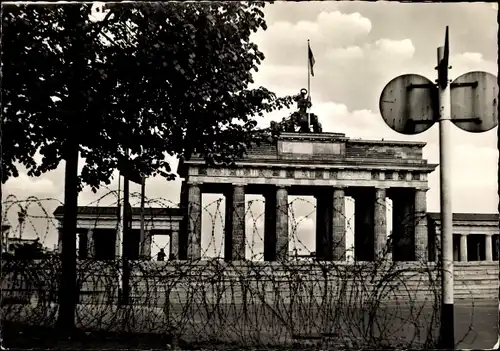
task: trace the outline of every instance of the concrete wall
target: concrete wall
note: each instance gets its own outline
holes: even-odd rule
[[[166,304],[166,295],[170,295],[170,304],[184,303],[195,295],[197,299],[203,299],[212,304],[221,303],[242,303],[245,298],[253,304],[269,303],[278,300],[284,303],[299,299],[304,302],[313,300],[319,303],[325,298],[352,303],[373,299],[373,293],[377,294],[375,300],[384,301],[405,300],[410,296],[417,299],[427,299],[440,292],[440,282],[436,277],[438,273],[434,263],[429,263],[428,268],[411,263],[399,262],[388,267],[380,267],[374,268],[372,264],[359,263],[355,266],[294,262],[290,262],[285,266],[272,262],[256,262],[229,265],[222,261],[191,263],[179,261],[164,262],[162,261],[131,262],[131,297],[134,304],[161,306]],[[120,265],[112,261],[80,261],[79,265],[80,303],[110,304],[117,298],[120,285],[119,277]],[[498,291],[498,264],[494,262],[456,262],[455,267],[455,299],[496,299]],[[36,268],[27,268],[24,273],[18,268],[16,273],[9,273],[4,269],[2,276],[3,298],[37,295],[39,291],[52,291],[51,296],[56,296],[58,273],[49,271],[49,267],[45,266],[44,272],[36,272]]]
[[[324,298],[352,303],[356,303],[370,299],[381,301],[406,300],[409,296],[418,300],[430,299],[440,291],[440,282],[437,278],[437,269],[432,262],[427,268],[411,263],[397,263],[388,268],[379,267],[375,269],[373,265],[360,263],[355,266],[306,263],[290,263],[285,267],[277,263],[234,264],[230,266],[221,261],[217,262],[190,264],[183,262],[150,262],[133,262],[131,281],[131,296],[134,304],[161,306],[166,304],[166,296],[170,295],[170,304],[185,303],[191,298],[204,299],[210,304],[242,302],[245,298],[251,304],[274,303],[277,299],[284,303],[289,303],[292,299],[320,303]],[[498,264],[494,262],[468,262],[455,264],[455,299],[495,299],[498,292]],[[118,280],[109,267],[99,275],[87,275],[82,288],[81,300],[90,302],[100,296],[97,300],[104,301],[109,299],[109,292],[118,290]]]

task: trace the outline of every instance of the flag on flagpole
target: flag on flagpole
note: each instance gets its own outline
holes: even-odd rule
[[[309,61],[311,76],[315,77],[314,76],[314,72],[313,68],[315,63],[315,59],[310,46],[309,41],[308,43],[308,53]]]

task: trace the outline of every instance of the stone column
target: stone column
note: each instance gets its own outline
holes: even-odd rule
[[[316,259],[325,261],[327,260],[331,260],[332,252],[332,236],[333,204],[332,198],[333,194],[331,189],[323,189],[320,194],[315,195],[316,201]]]
[[[337,261],[346,261],[346,226],[345,203],[345,194],[344,189],[340,188],[336,188],[333,192],[333,211],[332,215],[333,219],[332,232],[333,249],[332,260]]]
[[[231,190],[226,199],[226,219],[227,221],[225,225],[225,251],[224,255],[226,261],[245,260],[245,193],[244,186],[240,185],[233,185]]]
[[[188,191],[188,200],[187,223],[187,260],[197,260],[201,258],[201,249],[202,205],[202,195],[200,185],[196,183],[190,183]]]
[[[416,189],[415,194],[415,251],[415,259],[421,261],[428,262],[428,241],[427,218],[426,193],[428,189]]]
[[[179,206],[181,211],[182,218],[180,223],[179,234],[179,239],[178,260],[186,260],[187,256],[188,226],[188,212],[189,186],[187,182],[183,180],[181,187],[180,202]]]
[[[234,210],[233,197],[233,188],[231,187],[226,189],[224,193],[225,201],[225,210],[224,233],[224,261],[231,261],[232,257],[233,247],[232,232],[233,234],[233,214]]]
[[[361,188],[363,189],[358,189],[354,192],[355,204],[355,231],[354,240],[355,260],[360,261],[373,261],[374,255],[374,200],[375,196],[373,188]]]
[[[179,258],[179,230],[175,230],[171,232],[170,237],[170,245],[169,260],[178,260]]]
[[[466,262],[468,261],[467,254],[467,235],[463,234],[461,234],[460,237],[460,261],[462,262]]]
[[[486,234],[485,237],[485,251],[486,261],[490,261],[489,262],[493,261],[493,255],[492,238],[492,234]]]
[[[386,210],[387,212],[386,203],[386,189],[380,188],[375,189],[374,216],[374,255],[375,259],[380,259],[385,255],[387,239],[387,229]]]
[[[115,241],[115,258],[119,258],[122,254],[123,256],[123,251],[120,256],[120,254],[122,247],[122,239],[120,236],[120,231],[118,230],[116,230]],[[120,220],[121,222],[123,221],[121,220]]]
[[[87,249],[86,247],[87,253],[87,259],[91,259],[95,258],[95,250],[94,233],[93,229],[88,229],[86,235],[87,239],[86,241]]]
[[[277,202],[276,204],[277,197],[276,188],[271,189],[273,190],[269,190],[264,193],[265,203],[264,233],[264,261],[276,261],[276,230],[277,226],[276,224]]]
[[[276,195],[277,212],[276,213],[276,241],[277,245],[276,250],[276,259],[280,261],[283,260],[288,260],[289,243],[289,239],[288,208],[288,191],[284,186],[280,186],[277,190]]]

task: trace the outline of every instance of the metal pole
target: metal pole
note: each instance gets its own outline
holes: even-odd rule
[[[121,243],[123,236],[122,222],[123,214],[123,207],[121,204],[121,174],[119,174],[118,181],[118,193],[117,200],[118,206],[117,210],[118,210],[117,216],[118,222],[116,237],[115,246],[115,259],[121,257]]]
[[[145,221],[144,217],[145,197],[145,181],[146,181],[145,177],[142,177],[141,188],[141,192],[140,213],[140,254],[141,258],[145,258],[144,245],[146,241],[145,238]]]
[[[129,201],[129,180],[124,176],[124,188],[123,211],[123,222],[122,226],[123,228],[122,251],[122,304],[127,306],[129,298],[129,276],[128,257],[128,253],[126,249],[126,242],[130,235],[130,217],[131,217]]]
[[[308,76],[307,74],[308,79],[308,83],[307,89],[308,93],[308,97],[307,101],[310,101],[310,96],[311,98],[310,91],[310,75],[311,77],[310,66],[311,64],[309,55],[310,45],[310,41],[308,38],[307,45],[307,58]],[[308,125],[308,130],[310,133],[310,114],[309,107],[307,107]]]
[[[122,179],[121,172],[118,178],[118,224],[116,236],[115,249],[115,260],[121,260],[122,254],[123,229],[124,207],[121,203],[121,177]],[[122,301],[123,287],[123,267],[120,261],[118,267],[119,289],[118,298],[118,302],[120,305]]]
[[[453,242],[451,188],[451,164],[450,160],[451,150],[450,136],[452,127],[451,116],[450,83],[444,87],[438,86],[439,92],[439,102],[440,168],[440,195],[441,217],[441,242],[442,258],[441,273],[442,295],[442,302],[440,334],[440,348],[447,349],[454,349],[455,345],[454,330],[454,304],[453,249]],[[444,47],[439,47],[437,51],[438,55],[438,65],[444,57]]]
[[[498,286],[498,309],[497,314],[498,312],[497,327],[497,341],[493,348],[494,349],[500,349],[500,283]],[[498,261],[499,271],[499,283],[500,281],[500,239],[492,246],[495,247],[498,253],[498,258],[497,256]],[[500,196],[500,157],[498,161],[497,186],[497,192]],[[500,152],[500,127],[497,127],[497,148]],[[500,11],[497,11],[497,22],[500,23]],[[500,211],[500,200],[498,206],[498,211]],[[499,84],[500,86],[500,79],[497,78]],[[500,220],[498,224],[500,230]],[[499,96],[500,98],[500,91]]]

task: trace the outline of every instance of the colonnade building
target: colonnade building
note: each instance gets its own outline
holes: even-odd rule
[[[288,196],[314,196],[316,200],[316,241],[315,259],[325,261],[346,261],[346,197],[350,197],[354,204],[354,260],[371,261],[388,251],[386,258],[395,261],[434,261],[437,257],[440,222],[439,214],[427,213],[426,198],[428,187],[428,175],[437,167],[423,159],[423,142],[348,139],[343,133],[282,133],[277,140],[250,149],[247,155],[233,166],[208,166],[203,159],[195,157],[180,161],[177,172],[183,180],[178,208],[148,208],[145,241],[140,243],[139,209],[134,209],[132,231],[125,239],[124,254],[133,259],[139,255],[139,246],[143,246],[143,256],[151,257],[151,238],[156,235],[170,235],[168,258],[178,260],[196,260],[202,258],[202,193],[223,194],[226,201],[223,235],[224,239],[224,259],[230,261],[250,259],[246,256],[245,195],[263,195],[265,203],[263,256],[265,261],[279,261],[288,259],[290,247]],[[492,260],[497,254],[494,249],[498,234],[498,214],[473,215],[455,214],[454,227],[458,232],[455,241],[455,260],[467,261],[468,257],[479,260]],[[78,221],[80,236],[79,246],[83,256],[101,259],[115,258],[120,243],[116,236],[117,208],[81,208]],[[392,218],[387,218],[386,199],[392,200]],[[387,230],[388,221],[392,221],[392,233],[388,241]],[[62,219],[62,207],[54,213],[58,219]]]

